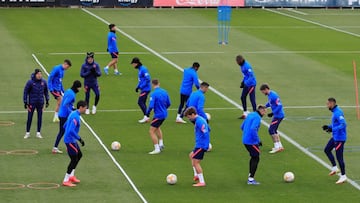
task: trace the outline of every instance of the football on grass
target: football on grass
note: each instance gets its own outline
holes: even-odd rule
[[[295,178],[294,173],[290,172],[286,172],[283,177],[284,181],[288,183],[289,183],[293,182]]]
[[[177,176],[174,174],[169,174],[166,178],[167,183],[171,185],[172,185],[176,184],[177,180]]]
[[[120,142],[116,141],[113,141],[111,145],[111,149],[115,151],[116,151],[120,150],[121,146]]]

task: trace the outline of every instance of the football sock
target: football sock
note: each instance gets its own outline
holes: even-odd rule
[[[75,170],[76,169],[73,169],[70,175],[70,176],[74,176]]]
[[[281,142],[279,141],[278,143],[280,148],[283,148],[283,146]]]
[[[278,142],[275,142],[274,144],[274,148],[279,148],[280,147]]]
[[[110,67],[106,66],[105,69],[108,69]]]
[[[180,114],[177,114],[177,117],[175,118],[179,119],[180,118]]]
[[[163,139],[159,139],[159,146],[163,146],[164,144],[163,143]]]
[[[66,173],[64,178],[63,182],[65,182],[69,181],[70,174]]]
[[[58,117],[58,112],[55,112],[54,117]]]
[[[160,151],[160,149],[159,144],[156,144],[154,145],[155,151]]]
[[[114,72],[117,73],[119,72],[118,69],[114,69]]]
[[[253,181],[255,179],[252,177],[248,177],[249,182],[250,181]]]
[[[200,184],[201,183],[205,183],[203,173],[199,173],[198,176]]]
[[[194,175],[195,176],[197,176],[197,173],[195,167],[193,167]]]

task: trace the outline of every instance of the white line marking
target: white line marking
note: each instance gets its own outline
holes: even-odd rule
[[[168,55],[184,54],[223,54],[226,52],[210,52],[212,51],[206,52],[207,51],[203,52],[189,51],[174,51],[172,52],[160,52],[161,54]]]
[[[102,147],[109,156],[113,162],[121,172],[127,180],[131,186],[140,198],[144,203],[147,203],[147,201],[144,197],[139,191],[133,182],[130,178],[125,171],[117,161],[111,153],[107,148],[99,137],[86,121],[81,117],[81,120],[84,124],[89,130],[97,140]],[[48,77],[49,75],[46,69],[41,63],[35,55],[36,54],[32,54],[32,56],[35,60],[40,66],[46,74]]]
[[[325,51],[312,51],[308,50],[302,51],[282,51],[271,50],[267,51],[246,51],[242,53],[247,54],[359,54],[360,52],[360,51],[346,51],[344,50],[334,51],[328,50],[330,51],[323,50]]]
[[[118,28],[116,29],[122,34],[127,37],[131,40],[139,45],[152,53],[157,56],[162,60],[173,66],[175,68],[182,72],[183,72],[183,69],[179,66],[173,62],[163,56],[157,52],[136,39]],[[294,140],[285,134],[279,131],[280,135],[286,140],[292,144],[307,155],[309,156],[325,167],[331,170],[331,166],[321,159],[315,155],[299,144]],[[242,109],[241,105],[232,100],[214,88],[210,86],[209,89],[226,101],[238,108],[242,110]],[[103,22],[106,24],[111,24],[102,18],[91,12],[86,9],[82,8],[83,11]],[[349,178],[348,177],[348,182],[352,185],[359,190],[360,190],[360,185],[355,182]],[[270,127],[268,123],[262,120],[262,124],[268,127]]]
[[[292,8],[287,8],[289,9],[285,9],[287,10],[291,12],[292,12],[303,15],[308,15],[308,13],[303,12],[296,10]]]
[[[50,55],[85,55],[85,53],[83,52],[60,52],[56,53],[47,53]],[[143,54],[151,54],[148,52],[119,52],[121,53],[119,54],[126,55]],[[95,54],[102,55],[107,55],[110,53],[106,52],[96,52],[95,50]]]
[[[330,26],[313,21],[298,17],[288,14],[277,11],[270,9],[264,9],[267,11],[281,15],[296,19],[302,21],[313,24],[326,28],[332,30],[340,32],[357,37],[360,37],[360,35],[355,33],[350,32],[343,30]]]
[[[173,51],[171,52],[160,52],[161,54],[168,55],[186,54],[223,54],[226,52],[210,51],[202,51],[204,52],[198,51]],[[47,53],[50,55],[84,55],[84,53],[80,52],[67,52],[69,53],[64,52],[60,52],[58,53]],[[147,54],[152,54],[149,52],[121,52],[118,54],[123,55],[137,55],[142,54],[146,55]],[[110,53],[105,52],[95,52],[95,54],[102,55],[106,55]],[[359,52],[360,54],[360,51]]]

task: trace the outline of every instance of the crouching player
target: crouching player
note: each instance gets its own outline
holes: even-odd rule
[[[241,130],[243,131],[243,136],[242,140],[245,147],[249,153],[251,158],[249,164],[249,174],[247,184],[252,185],[256,185],[261,184],[254,179],[254,178],[260,158],[260,151],[259,146],[261,146],[260,137],[259,139],[258,131],[260,127],[261,123],[261,119],[266,113],[266,107],[261,105],[260,104],[255,112],[250,113],[246,118],[241,126]]]
[[[191,152],[189,156],[193,167],[194,173],[194,181],[200,181],[192,186],[196,187],[202,187],[206,186],[203,174],[203,171],[201,166],[200,163],[204,156],[204,153],[207,152],[209,146],[210,140],[210,131],[206,119],[198,115],[197,114],[196,109],[193,107],[189,107],[184,113],[185,116],[194,123],[195,127],[195,147],[193,151]]]
[[[77,104],[77,110],[73,111],[69,116],[65,124],[64,142],[65,142],[67,148],[68,154],[71,160],[68,166],[63,182],[63,186],[73,187],[76,186],[74,183],[80,183],[80,180],[77,179],[75,175],[75,171],[76,167],[80,160],[82,156],[82,153],[79,146],[77,143],[78,140],[80,142],[82,146],[86,145],[79,135],[80,125],[80,115],[85,113],[85,112],[87,108],[87,102],[85,101],[79,101]]]

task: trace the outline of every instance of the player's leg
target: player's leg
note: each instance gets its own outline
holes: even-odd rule
[[[333,157],[332,150],[334,149],[335,145],[334,139],[332,138],[331,137],[327,144],[325,148],[324,147],[324,151],[331,163],[332,164],[332,168],[330,173],[328,174],[331,176],[336,174],[338,170],[335,160],[334,155]]]
[[[255,92],[256,86],[251,86],[253,87],[250,87],[249,93],[250,97],[251,105],[252,103],[253,112],[255,112],[257,107],[256,104],[256,96]]]
[[[273,118],[273,119],[269,127],[269,133],[273,139],[274,147],[269,153],[275,153],[283,151],[284,149],[280,140],[280,136],[277,131],[278,128],[282,120],[282,119],[277,118]]]
[[[90,89],[88,84],[85,84],[84,86],[85,96],[85,100],[87,104],[87,108],[85,112],[85,114],[88,114],[86,115],[90,114],[89,106],[90,96]]]
[[[78,150],[77,156],[76,157],[76,161],[70,174],[69,180],[73,183],[79,183],[82,182],[78,179],[77,178],[75,175],[75,171],[77,166],[79,162],[82,157],[82,153],[79,146],[77,144],[76,146]]]
[[[177,114],[176,121],[178,123],[185,123],[187,122],[183,120],[183,112],[182,114],[185,105],[189,97],[188,95],[180,94],[180,105],[179,105]]]
[[[30,137],[30,131],[32,122],[33,114],[35,109],[34,105],[30,104],[28,106],[27,112],[28,111],[27,121],[26,128],[26,132],[24,138],[25,139],[26,139]]]
[[[260,150],[258,145],[245,145],[245,147],[249,153],[250,157],[251,157],[249,163],[249,174],[247,183],[253,185],[261,184],[258,182],[254,179],[256,171],[257,171],[258,164],[260,160]]]
[[[70,181],[71,174],[76,165],[78,160],[78,155],[77,157],[78,151],[76,146],[77,144],[75,143],[66,143],[68,154],[70,158],[70,163],[68,164],[67,171],[64,178],[63,183],[64,186],[72,187],[77,186]]]
[[[192,163],[194,168],[195,168],[199,182],[199,183],[194,184],[193,186],[197,187],[201,187],[206,185],[205,182],[203,174],[203,171],[201,166],[200,163],[204,156],[205,150],[204,150],[200,148],[196,148],[193,150],[192,157]]]
[[[42,139],[40,138],[44,138],[41,135],[42,120],[42,116],[44,108],[44,104],[36,104],[35,106],[36,108],[38,121],[37,119],[37,130],[36,137]]]
[[[238,118],[241,119],[245,119],[248,113],[247,110],[247,98],[246,100],[248,93],[249,95],[249,87],[245,86],[244,87],[242,91],[241,98],[241,99],[243,110],[244,111],[242,116]]]
[[[114,73],[117,75],[121,75],[121,74],[118,70],[117,66],[118,60],[118,52],[111,52],[110,54],[112,59],[104,69],[105,74],[108,75],[109,73],[109,67],[113,67],[114,69]]]
[[[154,146],[154,150],[150,152],[148,153],[152,155],[155,154],[159,154],[161,152],[158,140],[158,136],[157,138],[156,132],[159,126],[157,124],[158,119],[153,119],[153,120],[150,127],[149,132],[152,142]]]
[[[139,94],[138,101],[138,105],[142,111],[144,116],[143,119],[139,120],[139,123],[141,120],[141,124],[143,120],[147,120],[149,119],[146,115],[146,109],[147,111],[146,102],[149,92],[147,91],[143,91]]]
[[[57,153],[61,153],[59,154],[63,153],[62,151],[58,149],[58,146],[64,134],[65,130],[64,125],[67,119],[68,118],[63,117],[59,117],[60,120],[59,125],[59,131],[55,141],[54,146],[52,152],[52,153],[56,154]]]
[[[59,109],[62,99],[62,97],[61,92],[57,91],[54,91],[50,93],[54,96],[54,97],[57,103],[56,103],[54,116],[53,121],[54,122],[59,122],[58,113]]]
[[[165,148],[163,140],[163,134],[161,129],[160,126],[159,126],[155,132],[159,141],[159,145],[161,151],[162,150]]]
[[[345,164],[343,156],[344,146],[345,142],[335,142],[335,148],[337,161],[338,161],[341,172],[341,175],[339,179],[336,183],[336,184],[340,184],[345,182],[347,179],[345,172]]]
[[[92,88],[95,94],[95,99],[94,104],[92,108],[92,114],[96,114],[97,108],[98,102],[99,104],[100,96],[100,88],[98,84],[97,84],[92,87],[94,88]]]
[[[196,168],[194,167],[193,156],[194,152],[192,150],[189,155],[190,161],[191,161],[191,165],[193,169],[194,174],[193,181],[199,181],[199,180]]]

